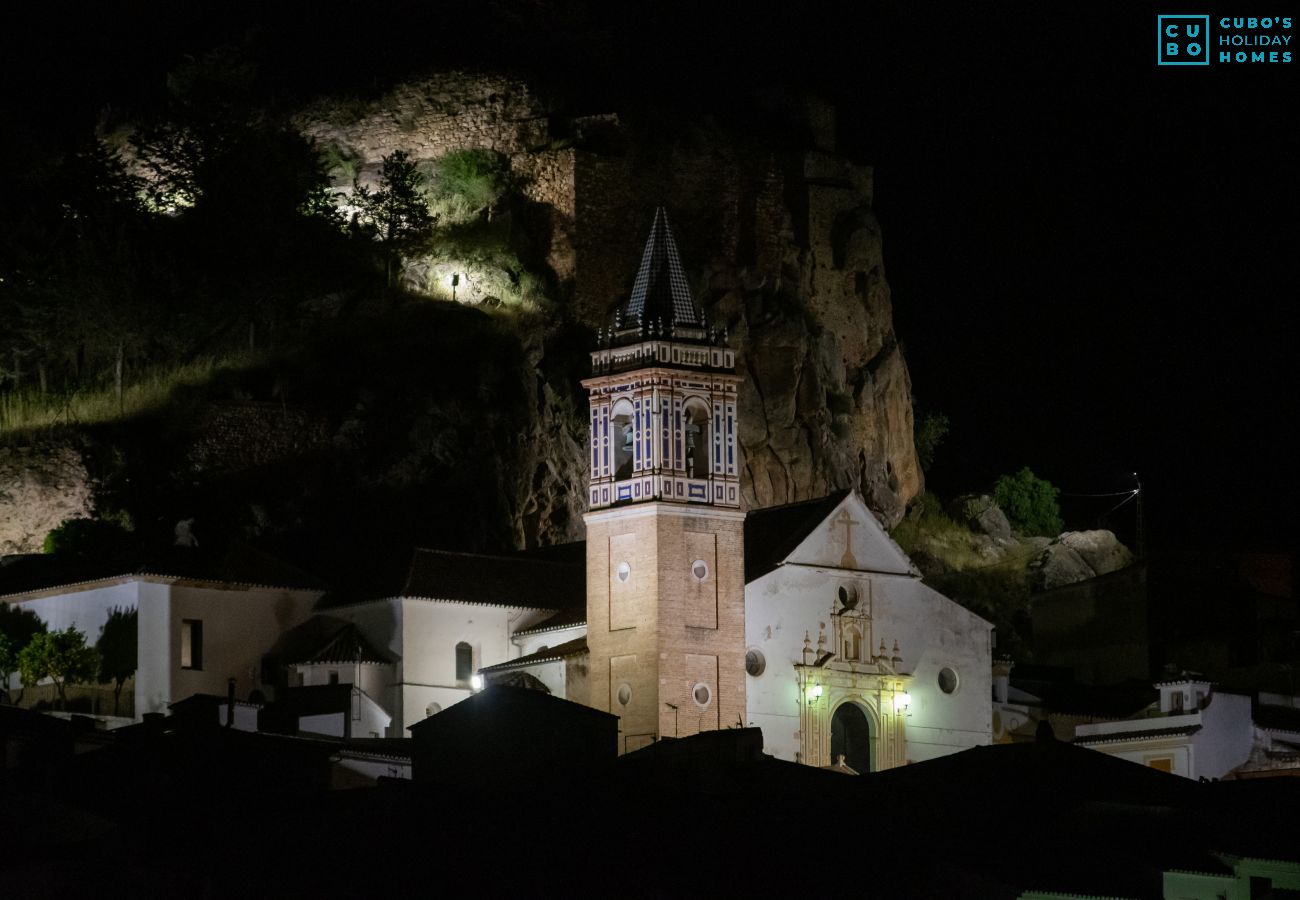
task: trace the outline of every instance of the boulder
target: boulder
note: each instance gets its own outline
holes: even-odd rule
[[[1058,539],[1059,543],[1075,551],[1098,576],[1127,567],[1135,561],[1134,555],[1108,530],[1094,530],[1090,531],[1065,532]]]
[[[1097,574],[1077,551],[1062,543],[1052,543],[1030,565],[1032,584],[1036,590],[1046,590],[1093,578]]]
[[[998,540],[1009,540],[1012,536],[1011,526],[1006,516],[991,496],[983,495],[964,495],[956,499],[950,506],[950,514],[959,522],[974,531]]]

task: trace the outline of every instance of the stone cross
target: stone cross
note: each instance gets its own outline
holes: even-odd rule
[[[857,569],[857,562],[852,552],[851,533],[852,527],[861,524],[853,520],[848,510],[844,509],[840,514],[831,521],[832,527],[843,525],[845,530],[844,540],[845,548],[840,563],[840,568]]]

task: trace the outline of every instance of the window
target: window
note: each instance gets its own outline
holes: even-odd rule
[[[459,642],[455,647],[456,680],[460,682],[468,682],[472,676],[473,664],[473,654],[472,647],[467,642]]]
[[[1172,757],[1155,757],[1147,759],[1146,764],[1149,767],[1163,772],[1172,773],[1173,767],[1173,761]]]
[[[853,627],[845,628],[844,637],[844,645],[843,658],[847,661],[859,661],[861,658],[861,637],[857,628]]]
[[[859,592],[857,586],[853,584],[846,584],[839,587],[837,592],[838,598],[844,609],[849,610],[855,609],[859,600]]]
[[[616,571],[616,576],[620,582],[627,582],[630,577],[630,564],[625,561],[618,563]]]
[[[193,619],[183,619],[181,625],[181,636],[180,661],[182,669],[202,670],[203,644],[203,624],[201,620]]]
[[[615,404],[611,416],[611,429],[613,458],[616,481],[632,477],[635,437],[632,404],[624,399]]]
[[[708,577],[709,571],[707,563],[702,559],[695,559],[691,566],[691,572],[694,578],[698,581],[703,581]]]
[[[948,667],[943,667],[939,673],[938,678],[938,685],[941,691],[946,694],[951,694],[957,689],[958,683],[958,677],[956,672],[952,669]]]
[[[1182,711],[1184,706],[1184,696],[1182,692],[1175,692],[1170,695],[1171,705],[1171,711]]]
[[[703,708],[709,705],[712,696],[710,687],[703,683],[698,683],[693,687],[692,695],[695,703]]]
[[[330,670],[328,673],[328,685],[339,685],[339,673],[335,670]]]
[[[707,478],[710,472],[709,457],[711,443],[709,432],[710,415],[708,407],[702,402],[697,400],[687,404],[685,411],[685,461],[687,478]]]
[[[623,682],[618,689],[617,694],[617,700],[621,705],[626,706],[629,704],[632,697],[632,687],[628,684]]]
[[[747,674],[753,677],[758,677],[762,675],[765,670],[766,664],[764,654],[759,650],[751,648],[747,650],[745,658],[745,667]]]

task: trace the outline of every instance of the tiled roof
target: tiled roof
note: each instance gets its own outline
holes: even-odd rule
[[[56,555],[34,554],[9,559],[0,568],[0,597],[22,595],[88,586],[96,582],[148,577],[198,581],[245,586],[308,590],[321,590],[324,586],[319,578],[246,544],[235,542],[216,552],[203,548],[171,547],[133,560],[66,557]]]
[[[585,567],[518,556],[495,556],[428,550],[415,550],[402,594],[407,597],[453,600],[491,605],[543,609],[558,609],[586,605]]]
[[[1189,725],[1159,729],[1135,730],[1098,734],[1074,738],[1074,744],[1091,744],[1120,742],[1128,740],[1141,740],[1188,735],[1201,731],[1202,725]]]
[[[317,614],[284,634],[270,653],[283,665],[323,663],[391,663],[389,656],[369,643],[353,623],[333,617]]]
[[[659,206],[644,249],[643,257],[624,311],[638,322],[645,323],[659,322],[663,325],[677,324],[697,327],[702,325],[702,316],[694,302],[665,210]]]
[[[850,491],[842,490],[823,498],[749,512],[745,520],[745,583],[753,582],[774,569],[797,548],[800,543],[847,497]]]
[[[585,605],[564,609],[530,627],[514,631],[514,636],[521,636],[542,633],[586,624],[586,610]]]
[[[528,655],[480,669],[479,672],[485,674],[509,670],[547,662],[555,661],[588,651],[587,641],[585,636],[558,645],[540,650]]]

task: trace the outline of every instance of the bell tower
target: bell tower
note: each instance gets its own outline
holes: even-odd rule
[[[745,723],[743,513],[740,508],[737,408],[739,378],[725,334],[711,329],[691,295],[667,215],[658,208],[629,298],[592,354],[593,376],[583,382],[590,399],[590,472],[587,515],[587,611],[591,706],[620,716],[620,752],[635,750],[660,737],[682,736]]]

